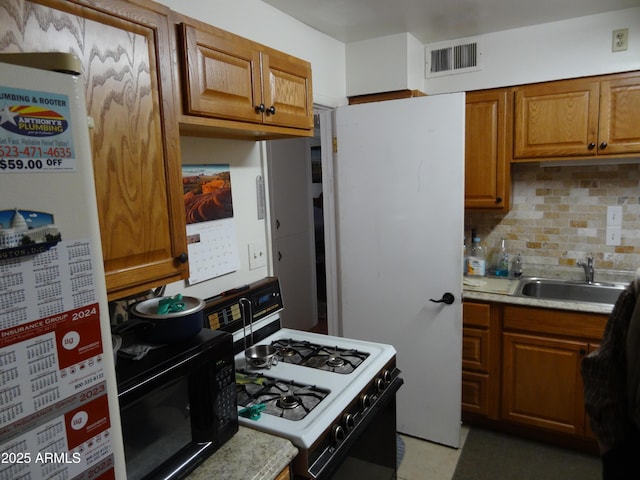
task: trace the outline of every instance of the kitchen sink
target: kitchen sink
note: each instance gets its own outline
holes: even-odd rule
[[[520,280],[514,295],[522,297],[527,297],[539,299],[608,304],[614,305],[621,292],[626,288],[626,284],[610,283],[595,283],[589,284],[585,282],[539,278],[525,278]]]

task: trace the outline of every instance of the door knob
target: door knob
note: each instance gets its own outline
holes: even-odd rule
[[[429,301],[436,303],[444,303],[448,305],[452,304],[453,303],[455,299],[454,295],[448,292],[445,292],[440,300],[429,299]]]

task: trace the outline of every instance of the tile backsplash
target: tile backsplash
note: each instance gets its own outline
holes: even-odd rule
[[[592,253],[598,282],[598,270],[635,271],[640,265],[640,163],[611,165],[574,165],[543,167],[537,164],[516,164],[512,166],[512,209],[507,213],[465,211],[465,237],[468,245],[472,226],[476,229],[491,258],[502,237],[506,238],[508,250],[513,258],[520,252],[525,268],[525,275],[540,275],[539,270],[563,270],[580,277],[582,270],[574,264]],[[607,207],[619,204],[622,208],[621,246],[606,246]]]

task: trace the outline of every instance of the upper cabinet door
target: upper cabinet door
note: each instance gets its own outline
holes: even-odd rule
[[[594,156],[598,139],[599,81],[595,79],[579,79],[515,87],[514,149],[513,154],[514,159],[547,157]]]
[[[311,93],[311,67],[309,63],[276,51],[269,49],[262,52],[262,62],[263,96],[266,109],[264,117],[264,121],[271,124],[294,127],[313,128],[313,107]]]
[[[262,112],[264,108],[261,91],[260,53],[255,48],[252,43],[241,38],[216,29],[205,31],[186,24],[181,24],[184,41],[184,55],[187,60],[185,88],[186,114],[230,119],[251,122],[262,122]]]
[[[640,76],[636,71],[633,75],[623,74],[614,76],[609,80],[603,80],[601,84],[600,115],[598,146],[598,155],[633,153],[640,152]]]
[[[178,24],[180,56],[177,61],[180,74],[177,78],[182,84],[182,114],[180,118],[180,131],[187,135],[212,136],[256,140],[309,136],[313,135],[313,102],[311,80],[311,65],[305,61],[188,17],[174,14],[174,21]]]
[[[87,0],[15,0],[8,9],[7,2],[0,4],[0,27],[5,37],[13,39],[0,47],[3,52],[53,51],[72,52],[81,59],[88,112],[96,125],[90,132],[100,227],[108,296],[112,300],[185,278],[188,274],[186,235],[182,189],[178,127],[174,107],[174,95],[171,67],[168,9],[157,4],[118,0],[99,2]]]
[[[506,152],[506,135],[507,89],[497,89],[485,91],[471,92],[466,94],[465,145],[465,208],[487,209],[508,211],[509,207],[510,178]]]

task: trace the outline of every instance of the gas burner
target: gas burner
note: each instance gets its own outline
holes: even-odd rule
[[[330,356],[326,361],[327,365],[333,368],[337,368],[342,367],[345,365],[345,361],[342,357],[338,356]]]
[[[317,350],[304,361],[301,365],[342,374],[351,374],[370,354],[353,349],[349,350],[333,347],[319,346]]]
[[[292,357],[297,354],[296,350],[292,348],[289,346],[283,346],[285,347],[278,348],[277,354],[283,358],[288,358]]]
[[[292,409],[298,407],[301,403],[300,398],[294,395],[282,395],[277,401],[278,406],[284,409]]]
[[[311,385],[306,385],[290,381],[286,381],[267,376],[263,374],[242,370],[237,370],[236,385],[239,406],[246,407],[259,404],[264,404],[265,408],[262,413],[277,416],[289,420],[297,421],[303,418],[310,412],[328,395],[330,391]]]

